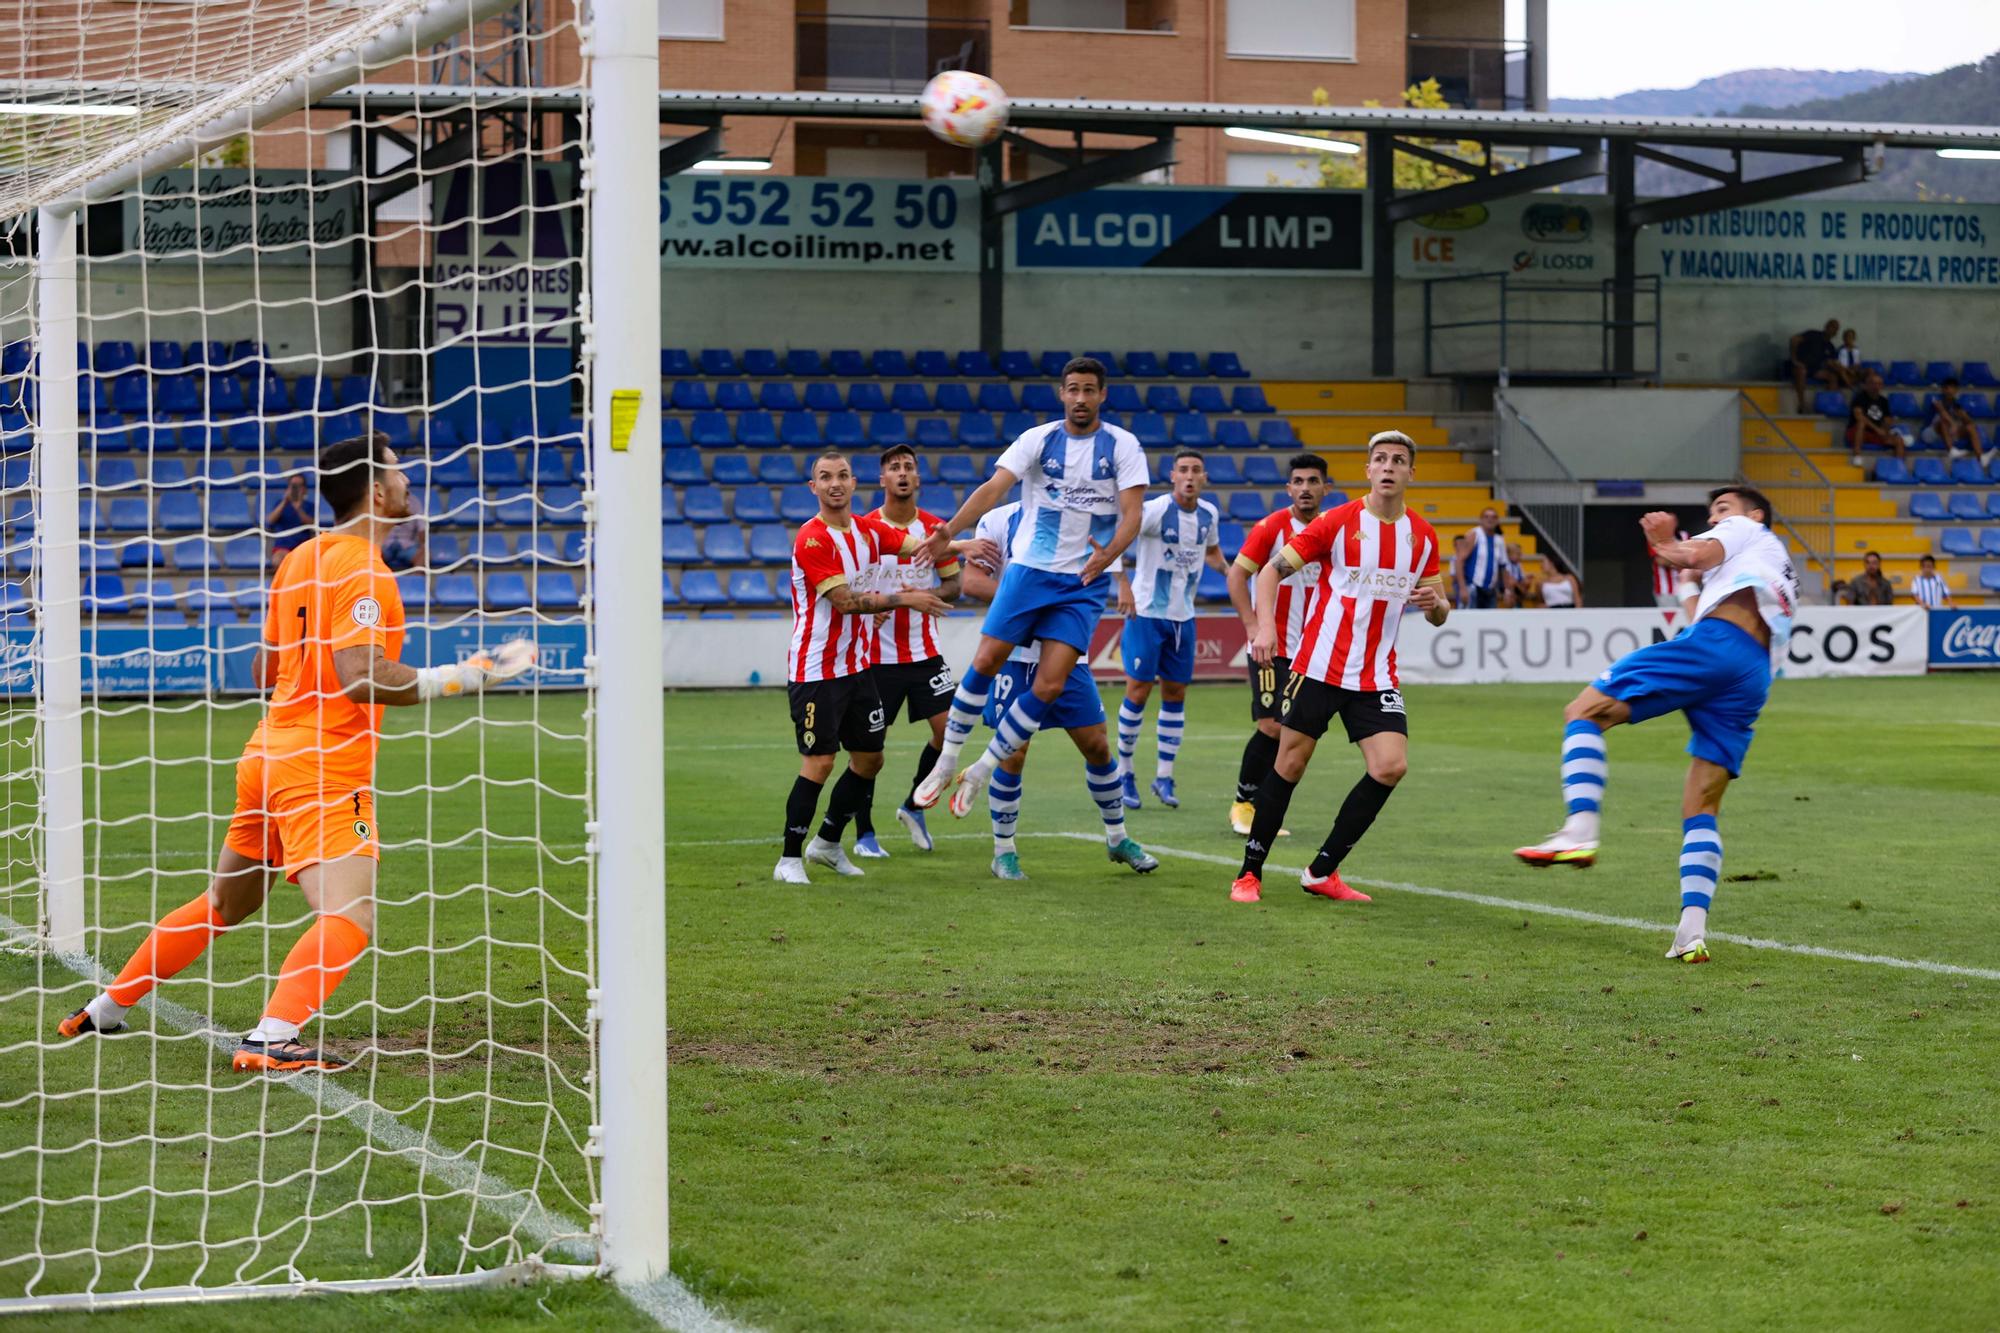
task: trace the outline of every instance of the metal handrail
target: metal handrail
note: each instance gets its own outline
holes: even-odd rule
[[[1523,279],[1508,270],[1484,270],[1472,273],[1445,275],[1423,279],[1424,371],[1427,377],[1436,373],[1435,333],[1449,330],[1497,328],[1499,345],[1496,373],[1499,384],[1505,388],[1516,368],[1511,365],[1510,330],[1533,327],[1572,327],[1601,329],[1599,370],[1593,371],[1527,371],[1531,374],[1583,374],[1609,378],[1644,374],[1640,371],[1617,371],[1612,368],[1612,334],[1618,330],[1653,330],[1653,379],[1662,375],[1661,308],[1663,285],[1659,275],[1640,275],[1629,284],[1633,297],[1648,296],[1652,299],[1652,318],[1615,319],[1611,316],[1612,298],[1621,288],[1613,278],[1589,285],[1550,279]],[[1497,318],[1439,321],[1434,314],[1434,291],[1446,284],[1498,280]],[[1598,294],[1601,312],[1598,318],[1521,317],[1509,313],[1510,296],[1540,293],[1581,298],[1593,293]]]
[[[1502,392],[1495,391],[1494,406],[1501,427],[1494,454],[1494,488],[1499,497],[1534,520],[1539,538],[1559,557],[1571,572],[1581,576],[1584,539],[1583,509],[1585,484],[1578,479],[1532,424]],[[1544,478],[1523,478],[1507,476],[1506,426],[1510,422],[1519,426],[1561,476]],[[1549,488],[1548,496],[1530,495],[1531,488]],[[1571,511],[1559,516],[1552,511],[1558,508]]]
[[[1780,527],[1797,541],[1811,563],[1819,564],[1830,583],[1834,576],[1837,516],[1834,485],[1804,450],[1745,392],[1738,390],[1740,404],[1749,409],[1790,452],[1790,463],[1810,476],[1798,478],[1798,485],[1784,486],[1785,479],[1765,479],[1751,475],[1748,454],[1738,463],[1742,480],[1766,491],[1781,489],[1811,490],[1818,492],[1817,500],[1824,516],[1825,538],[1823,546],[1817,545],[1799,524],[1795,516],[1782,511],[1772,516],[1774,527]]]

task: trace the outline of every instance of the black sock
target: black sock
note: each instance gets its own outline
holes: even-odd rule
[[[1344,857],[1368,830],[1394,790],[1393,786],[1382,784],[1365,772],[1342,803],[1331,832],[1312,862],[1310,872],[1315,879],[1323,878],[1336,870]]]
[[[915,774],[912,779],[909,791],[903,803],[905,807],[914,808],[914,792],[935,765],[940,756],[940,750],[935,744],[927,743],[923,749]]]
[[[854,829],[857,839],[874,835],[875,831],[873,821],[872,801],[873,791],[873,780],[868,780],[868,794],[864,803],[857,809],[852,812]]]
[[[1268,853],[1282,826],[1296,783],[1286,780],[1273,769],[1263,780],[1256,797],[1256,813],[1251,833],[1246,841],[1241,873],[1261,876]]]
[[[1265,775],[1270,772],[1279,747],[1278,737],[1267,735],[1260,730],[1255,729],[1244,747],[1235,797],[1240,802],[1254,802]]]
[[[819,837],[828,842],[839,843],[848,821],[860,810],[872,802],[874,780],[861,778],[850,768],[842,773],[829,799],[827,813],[819,831]]]
[[[784,835],[784,857],[794,859],[801,857],[805,841],[810,836],[812,819],[824,784],[800,775],[795,780],[794,786],[787,800]]]

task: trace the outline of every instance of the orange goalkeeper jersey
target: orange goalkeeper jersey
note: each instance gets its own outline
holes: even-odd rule
[[[376,645],[389,658],[398,659],[404,636],[404,610],[395,580],[372,543],[357,534],[331,533],[319,535],[286,555],[273,578],[263,631],[264,648],[276,661],[276,686],[261,722],[246,748],[333,787],[368,786],[378,745],[382,706],[360,704],[342,695],[333,655],[343,649]]]

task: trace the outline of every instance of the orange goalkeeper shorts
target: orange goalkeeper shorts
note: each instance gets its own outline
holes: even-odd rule
[[[236,772],[237,799],[224,846],[251,860],[261,860],[283,870],[287,879],[295,884],[302,869],[356,853],[380,860],[379,843],[374,817],[372,791],[366,783],[356,785],[315,765],[247,751],[239,760]]]

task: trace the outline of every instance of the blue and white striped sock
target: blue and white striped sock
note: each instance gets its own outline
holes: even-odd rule
[[[1123,772],[1132,773],[1132,760],[1138,744],[1144,721],[1144,704],[1134,704],[1129,698],[1121,701],[1118,717],[1118,755]]]
[[[1723,849],[1715,815],[1701,814],[1685,819],[1680,867],[1682,914],[1676,931],[1675,948],[1681,948],[1705,934],[1707,916],[1718,881]]]
[[[957,758],[984,712],[990,693],[993,677],[968,666],[961,678],[950,707],[946,722],[944,741],[940,751],[941,760],[951,762],[955,767]]]
[[[988,802],[992,828],[995,855],[1016,851],[1015,834],[1023,785],[1023,775],[1009,773],[1003,769],[993,772],[988,789]]]
[[[1156,722],[1156,737],[1157,747],[1156,776],[1163,778],[1173,778],[1175,760],[1184,734],[1185,710],[1184,701],[1167,701],[1162,699]]]
[[[1051,705],[1031,692],[1024,692],[1013,703],[1001,716],[993,739],[978,762],[995,771],[998,765],[1029,743],[1038,730]]]
[[[1568,814],[1563,832],[1580,839],[1594,842],[1599,838],[1601,806],[1608,774],[1602,730],[1590,720],[1577,720],[1567,724],[1564,729],[1561,756],[1562,791]]]
[[[1107,844],[1114,847],[1126,839],[1125,813],[1122,797],[1121,767],[1116,761],[1100,766],[1086,764],[1088,788],[1092,799],[1100,809]]]

